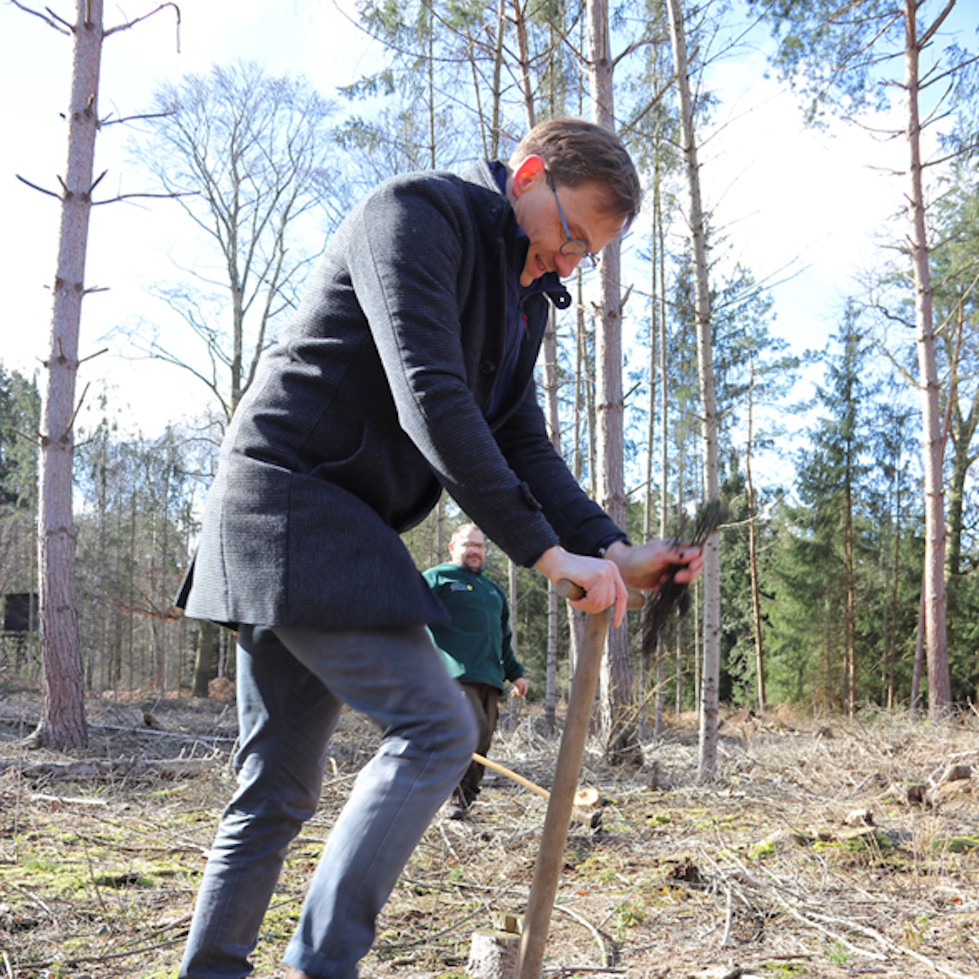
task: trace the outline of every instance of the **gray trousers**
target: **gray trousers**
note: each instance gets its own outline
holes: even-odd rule
[[[384,733],[380,750],[360,773],[328,839],[305,898],[296,931],[284,955],[285,961],[315,979],[355,979],[358,963],[374,940],[375,920],[426,827],[467,768],[476,743],[476,726],[471,712],[447,672],[424,627],[334,633],[303,627],[242,627],[239,633],[237,680],[240,746],[235,758],[238,788],[221,818],[200,887],[185,954],[178,975],[182,979],[242,979],[253,970],[248,961],[290,844],[318,804],[328,743],[344,703],[372,718]]]

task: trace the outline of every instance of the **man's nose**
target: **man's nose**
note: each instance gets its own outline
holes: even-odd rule
[[[556,270],[561,278],[566,278],[571,275],[579,263],[581,255],[568,255],[559,251],[555,253],[554,260]]]

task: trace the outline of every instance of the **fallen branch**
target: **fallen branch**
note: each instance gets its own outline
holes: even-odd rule
[[[59,805],[75,805],[105,807],[107,804],[106,800],[89,798],[56,796],[40,793],[36,793],[29,796],[30,801],[35,802],[46,802],[55,803]]]
[[[954,971],[918,952],[895,941],[876,929],[860,924],[851,917],[843,919],[813,911],[804,914],[787,895],[792,894],[796,901],[803,903],[809,899],[795,894],[766,870],[771,886],[770,891],[775,900],[793,917],[797,920],[837,941],[855,954],[880,961],[887,961],[886,955],[866,949],[852,943],[838,930],[831,929],[828,925],[838,926],[844,930],[849,929],[875,941],[888,952],[907,955],[951,979],[971,979]],[[748,873],[741,863],[735,859],[739,872],[736,879],[742,884],[748,884],[759,890],[763,884]]]
[[[215,759],[185,759],[178,758],[156,761],[146,761],[134,759],[123,759],[104,761],[90,761],[67,763],[45,763],[25,766],[22,762],[0,762],[0,774],[10,769],[17,769],[22,777],[30,779],[48,779],[78,781],[93,781],[109,778],[138,776],[150,774],[159,776],[177,778],[202,774],[222,762]]]
[[[605,940],[597,928],[583,917],[566,906],[555,904],[553,909],[562,912],[576,921],[588,930],[592,935],[605,962],[605,966],[609,966],[613,963],[610,962],[611,954],[606,946]]]

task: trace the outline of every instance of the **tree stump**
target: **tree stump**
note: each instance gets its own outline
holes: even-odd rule
[[[467,974],[476,979],[512,979],[515,970],[521,935],[512,932],[489,929],[478,929],[471,934],[470,956],[466,969]]]

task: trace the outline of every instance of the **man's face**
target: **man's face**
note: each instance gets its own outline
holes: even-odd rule
[[[511,177],[509,195],[518,223],[530,239],[526,262],[520,278],[521,286],[527,286],[547,272],[555,272],[563,278],[571,275],[583,256],[562,254],[561,249],[569,237],[585,242],[587,252],[597,254],[614,237],[621,232],[623,221],[619,216],[609,214],[605,206],[605,188],[597,182],[586,183],[574,188],[552,187],[541,158],[533,155],[519,165]]]
[[[471,529],[465,534],[451,541],[449,547],[450,557],[454,563],[474,573],[479,571],[485,566],[485,539],[483,533],[476,529]]]

